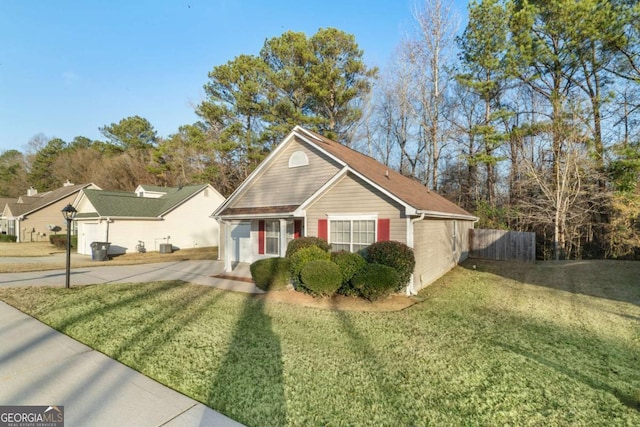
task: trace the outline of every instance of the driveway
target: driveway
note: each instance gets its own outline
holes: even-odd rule
[[[196,261],[179,261],[160,263],[119,266],[100,265],[95,267],[83,267],[72,269],[70,273],[70,286],[79,285],[156,281],[167,280],[182,280],[192,283],[219,288],[225,290],[247,293],[264,293],[252,283],[246,281],[250,276],[248,264],[239,264],[234,271],[223,278],[214,277],[223,274],[224,266],[223,261],[198,260]],[[0,286],[64,286],[66,273],[65,269],[32,272],[8,273],[0,273]],[[241,280],[231,280],[235,276]]]

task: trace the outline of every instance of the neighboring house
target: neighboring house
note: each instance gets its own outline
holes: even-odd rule
[[[3,234],[17,236],[17,242],[48,241],[49,235],[64,232],[66,228],[66,223],[61,211],[68,204],[72,203],[80,191],[86,188],[100,188],[91,183],[75,185],[67,181],[61,188],[39,194],[36,189],[30,188],[26,195],[11,200],[3,205],[3,209],[0,221]]]
[[[0,198],[0,234],[7,234],[7,221],[5,217],[4,216],[4,212],[5,208],[8,203],[12,203],[17,201],[17,199],[9,198]]]
[[[412,179],[395,172],[374,159],[305,129],[297,126],[213,214],[221,223],[221,237],[220,253],[228,272],[238,262],[250,263],[262,258],[284,256],[289,241],[300,236],[316,236],[328,240],[334,250],[358,251],[376,241],[395,240],[406,244],[414,249],[416,265],[412,282],[407,288],[407,292],[412,293],[431,283],[467,257],[469,249],[469,232],[477,218],[458,206]]]
[[[91,242],[110,242],[109,254],[119,254],[136,251],[143,247],[147,251],[158,251],[161,244],[170,244],[176,248],[212,247],[219,245],[219,223],[209,215],[226,199],[210,185],[203,184],[177,188],[140,185],[134,192],[91,190],[82,191],[74,205],[78,212],[76,216],[78,239],[78,252],[87,255],[92,253]]]

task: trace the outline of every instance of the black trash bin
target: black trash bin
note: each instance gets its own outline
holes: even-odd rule
[[[92,256],[92,260],[97,261],[108,261],[108,252],[110,244],[109,242],[91,242]]]

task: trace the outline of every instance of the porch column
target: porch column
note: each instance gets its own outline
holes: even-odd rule
[[[229,227],[230,222],[226,221],[221,221],[221,225],[224,227],[224,242],[223,251],[222,255],[224,260],[224,272],[231,272],[232,268],[229,249],[231,244],[230,225]]]
[[[286,253],[287,245],[287,220],[285,219],[281,219],[279,220],[280,224],[280,257],[284,257]]]

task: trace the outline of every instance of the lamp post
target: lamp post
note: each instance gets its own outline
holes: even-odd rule
[[[63,216],[67,222],[67,228],[66,251],[66,278],[65,287],[70,289],[70,259],[71,245],[70,241],[71,235],[71,222],[75,217],[77,210],[70,204],[69,204],[63,208],[62,211]]]

